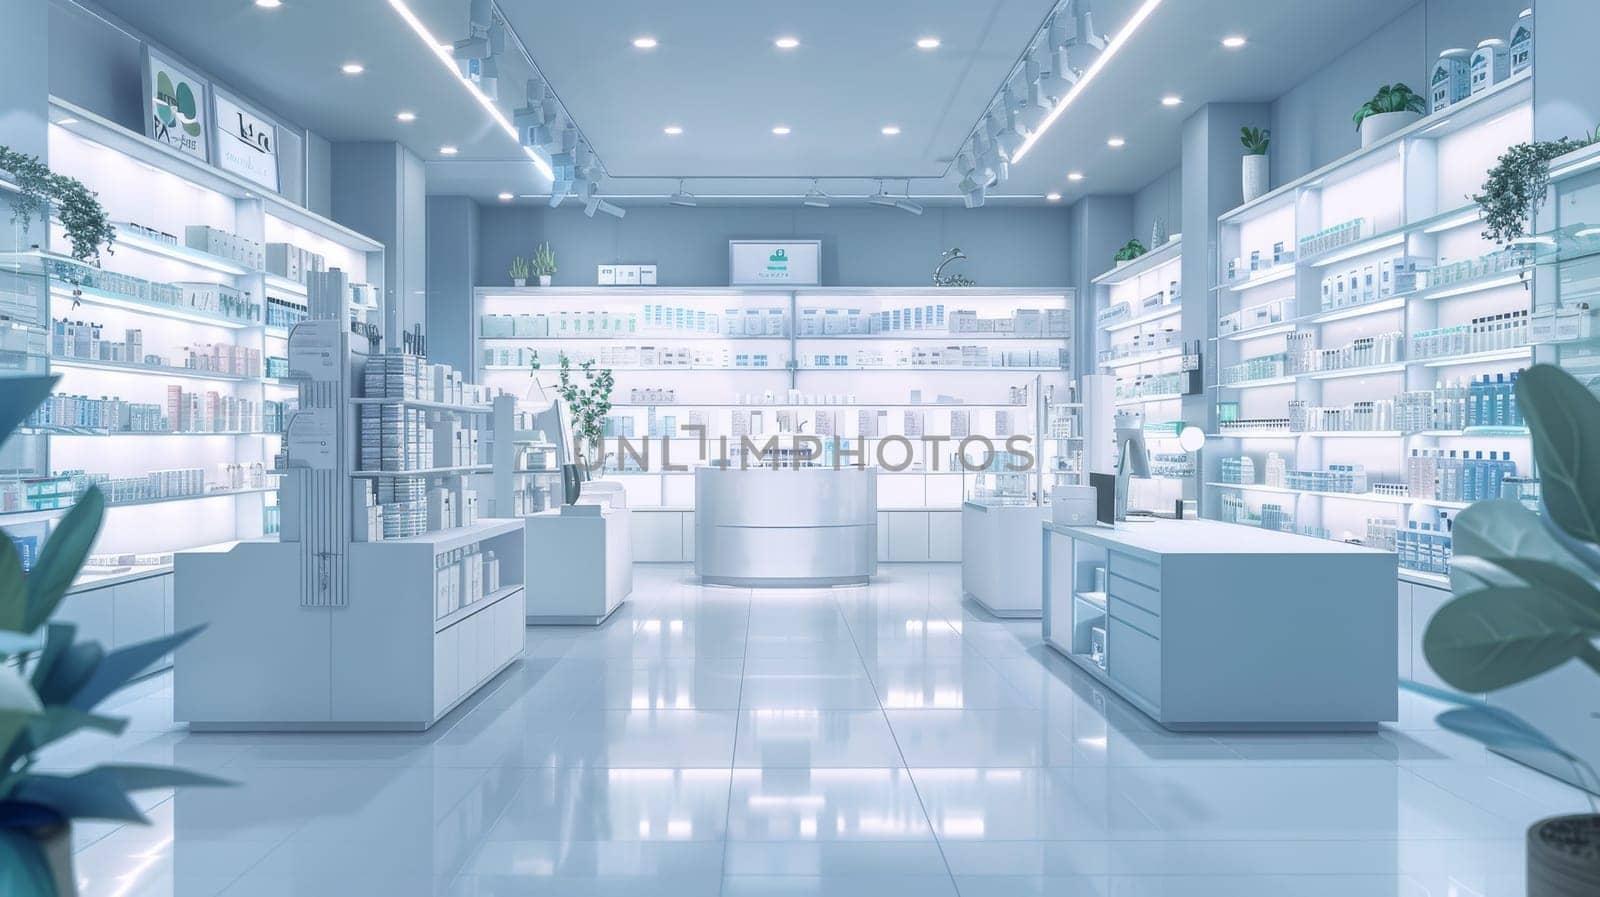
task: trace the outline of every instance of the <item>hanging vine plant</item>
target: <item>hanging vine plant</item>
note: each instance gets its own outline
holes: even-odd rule
[[[1546,198],[1549,184],[1549,164],[1551,160],[1595,143],[1600,136],[1599,132],[1581,137],[1512,145],[1489,171],[1481,192],[1471,197],[1481,209],[1485,227],[1482,236],[1498,244],[1506,244],[1526,236]]]
[[[0,144],[0,171],[9,172],[18,190],[12,201],[12,222],[21,224],[36,218],[48,225],[52,204],[66,233],[72,257],[83,263],[99,264],[102,247],[109,255],[115,238],[115,231],[95,193],[75,178],[54,173],[37,157],[16,151]]]

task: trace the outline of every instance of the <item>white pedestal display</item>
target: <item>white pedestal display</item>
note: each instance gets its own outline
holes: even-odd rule
[[[632,563],[631,512],[626,508],[580,505],[525,518],[528,597],[526,615],[527,624],[596,625],[606,620],[632,592]]]
[[[1040,525],[1050,519],[1052,508],[1033,505],[1019,506],[992,505],[970,501],[964,503],[962,514],[962,591],[995,616],[1011,618],[1038,618],[1042,613]]]

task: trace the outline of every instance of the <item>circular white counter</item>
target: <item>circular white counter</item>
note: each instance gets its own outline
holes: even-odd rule
[[[865,583],[877,570],[877,488],[876,469],[843,468],[741,469],[699,468],[696,472],[696,574],[703,583],[753,587],[788,586],[799,587]]]

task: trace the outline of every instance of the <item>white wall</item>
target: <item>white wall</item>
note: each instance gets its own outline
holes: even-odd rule
[[[1413,5],[1395,4],[1399,14],[1315,75],[1288,90],[1272,103],[1270,119],[1273,136],[1271,160],[1273,186],[1287,183],[1360,147],[1351,115],[1382,84],[1402,82],[1424,93],[1429,69],[1441,50],[1453,47],[1472,49],[1484,38],[1507,38],[1519,12],[1533,0],[1422,0]]]
[[[1182,229],[1182,168],[1180,164],[1156,177],[1133,196],[1133,235],[1138,237],[1147,247],[1154,248],[1150,243],[1154,221],[1159,218],[1164,222],[1168,235],[1180,233]]]

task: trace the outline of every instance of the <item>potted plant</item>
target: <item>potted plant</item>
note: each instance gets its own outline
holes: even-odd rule
[[[1600,791],[1600,780],[1586,761],[1564,749],[1506,709],[1466,695],[1497,692],[1574,661],[1600,674],[1600,534],[1600,399],[1561,368],[1541,363],[1520,373],[1515,394],[1531,431],[1534,459],[1541,474],[1542,516],[1509,499],[1478,502],[1462,511],[1455,520],[1450,578],[1454,598],[1437,611],[1426,628],[1422,644],[1429,664],[1441,679],[1465,695],[1405,682],[1407,688],[1458,705],[1437,717],[1440,725],[1502,752],[1540,752],[1570,767],[1576,780],[1590,791]],[[1534,897],[1600,894],[1600,812],[1544,819],[1530,827],[1527,840],[1528,896]]]
[[[538,378],[542,365],[537,349],[531,351],[531,357],[529,363],[529,375],[531,384],[526,397],[531,400],[535,398],[535,391],[542,401],[545,396],[545,389]]]
[[[1130,239],[1124,246],[1118,249],[1114,256],[1115,267],[1120,267],[1132,261],[1147,252],[1146,248],[1136,237]]]
[[[38,157],[18,152],[0,144],[0,171],[8,172],[19,191],[12,200],[13,223],[24,224],[36,216],[43,224],[48,224],[52,204],[66,233],[72,257],[87,264],[98,264],[102,247],[111,254],[115,236],[115,230],[93,192],[77,179],[53,173]]]
[[[529,265],[527,260],[520,256],[516,256],[511,263],[509,273],[513,283],[514,287],[525,287],[529,273]]]
[[[77,892],[71,864],[71,823],[78,818],[147,823],[127,792],[224,783],[212,777],[166,767],[108,764],[73,774],[37,772],[40,750],[82,730],[121,735],[128,720],[94,713],[95,706],[196,633],[195,629],[113,650],[77,639],[74,624],[49,622],[82,566],[101,525],[105,498],[91,485],[60,520],[27,571],[12,539],[0,530],[0,894],[19,897],[70,897]],[[56,377],[17,377],[0,380],[0,443],[48,396]]]
[[[542,242],[537,248],[533,260],[533,272],[539,279],[540,286],[550,287],[552,277],[557,271],[555,255],[548,242]]]
[[[1580,137],[1522,143],[1511,146],[1499,157],[1495,166],[1489,170],[1481,192],[1471,198],[1479,205],[1485,224],[1484,237],[1498,244],[1508,244],[1524,237],[1545,200],[1549,184],[1549,164],[1551,160],[1595,143],[1600,136],[1599,132]]]
[[[593,360],[584,361],[577,366],[583,375],[584,383],[579,384],[573,375],[571,359],[563,351],[559,357],[560,367],[558,391],[572,415],[575,449],[587,471],[592,474],[602,471],[605,459],[604,442],[606,418],[612,408],[611,395],[614,384],[613,372],[609,369],[597,369]]]
[[[1354,123],[1360,134],[1361,146],[1365,148],[1408,126],[1421,118],[1426,112],[1426,101],[1403,82],[1381,86],[1372,97],[1356,110],[1353,116]]]
[[[1245,150],[1242,163],[1243,202],[1249,203],[1267,192],[1269,183],[1269,163],[1267,154],[1270,142],[1270,130],[1251,127],[1241,127],[1241,143]]]

